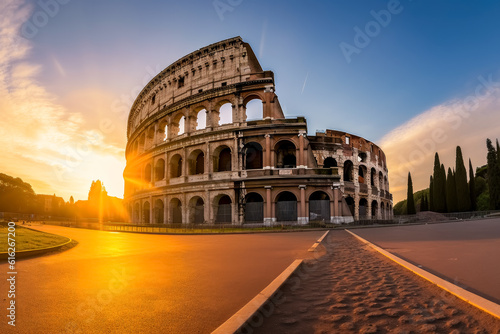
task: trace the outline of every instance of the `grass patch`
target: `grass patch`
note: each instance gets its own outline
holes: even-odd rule
[[[69,241],[69,238],[44,232],[32,230],[18,225],[16,225],[15,234],[16,251],[20,251],[37,249],[50,247],[59,245]],[[0,224],[0,252],[7,252],[8,244],[8,227],[4,224]]]

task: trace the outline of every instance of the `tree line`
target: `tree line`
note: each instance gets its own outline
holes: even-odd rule
[[[411,173],[408,173],[407,199],[398,203],[394,207],[394,214],[414,214],[418,211],[431,211],[443,213],[492,210],[500,210],[500,146],[497,138],[495,147],[491,140],[487,139],[486,143],[487,149],[487,164],[476,169],[475,174],[470,158],[467,172],[460,146],[456,147],[456,158],[454,168],[448,167],[448,169],[441,163],[437,151],[435,155],[433,173],[430,177],[429,187],[414,194]]]

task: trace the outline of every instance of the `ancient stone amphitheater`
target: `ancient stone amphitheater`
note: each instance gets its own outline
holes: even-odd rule
[[[274,73],[262,69],[251,47],[240,38],[236,37],[207,46],[189,54],[170,65],[149,82],[135,100],[128,118],[125,178],[125,202],[129,211],[131,222],[163,224],[269,224],[293,222],[303,224],[314,221],[337,223],[368,219],[392,219],[392,196],[389,192],[388,177],[385,155],[378,146],[360,137],[342,132],[330,130],[311,136],[307,136],[307,125],[305,117],[285,118],[275,91]]]

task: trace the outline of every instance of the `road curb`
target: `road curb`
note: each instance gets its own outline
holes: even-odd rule
[[[62,244],[54,246],[37,249],[18,251],[15,252],[15,258],[17,259],[30,257],[47,253],[53,251],[58,250],[64,246],[70,244],[73,240],[69,238],[68,237],[68,241]],[[7,252],[0,252],[0,260],[7,260],[9,256]]]
[[[454,295],[469,304],[499,319],[500,319],[500,305],[490,301],[484,298],[462,288],[454,284],[436,276],[410,263],[387,251],[377,246],[354,233],[346,229],[346,231],[359,240],[393,261],[417,275],[423,278],[444,290]]]
[[[308,251],[310,252],[314,252],[319,245],[327,235],[330,231],[331,230],[326,231],[317,241],[317,242],[314,243]]]
[[[250,301],[220,326],[211,333],[214,334],[221,334],[234,333],[241,329],[252,317],[276,292],[283,284],[297,269],[302,263],[304,259],[297,259],[291,264],[277,277],[265,288]]]

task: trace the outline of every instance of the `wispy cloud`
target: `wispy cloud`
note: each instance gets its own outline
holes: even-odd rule
[[[484,164],[486,160],[486,151],[485,142],[487,137],[494,138],[500,137],[500,122],[498,117],[500,108],[500,90],[499,85],[492,81],[491,76],[487,78],[479,77],[478,85],[473,95],[450,101],[434,107],[415,117],[383,137],[380,143],[387,156],[390,179],[390,186],[393,193],[395,202],[406,198],[407,172],[411,171],[415,191],[428,187],[429,177],[432,172],[435,151],[439,153],[441,161],[447,167],[455,165],[455,152],[456,146],[461,146],[465,159],[471,158],[474,167]]]
[[[56,97],[46,90],[37,79],[40,73],[40,66],[26,61],[31,49],[31,42],[19,36],[21,26],[29,17],[32,9],[21,1],[7,0],[0,3],[2,18],[0,25],[0,98],[1,117],[0,122],[0,171],[14,176],[18,176],[33,184],[37,193],[56,193],[63,196],[76,195],[77,198],[84,198],[93,178],[106,178],[102,171],[112,166],[117,169],[113,173],[120,175],[123,162],[123,148],[108,143],[106,138],[96,131],[92,130],[92,124],[88,119],[89,115],[82,113],[80,109],[69,110],[57,102]],[[61,75],[65,75],[64,68],[53,58]],[[101,170],[94,167],[101,164]],[[89,173],[97,170],[95,176]],[[85,101],[81,100],[82,106]]]

